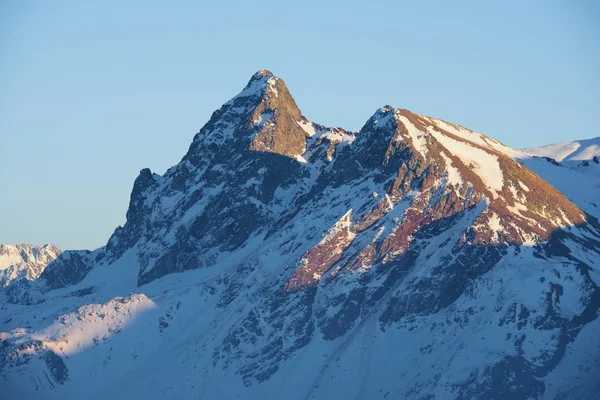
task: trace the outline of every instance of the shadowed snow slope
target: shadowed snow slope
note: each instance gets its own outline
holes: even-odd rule
[[[526,166],[549,182],[584,210],[597,218],[600,218],[600,138],[594,138],[579,141],[560,143],[537,148],[525,149],[523,154],[517,156]]]
[[[7,287],[1,309],[0,390],[15,398],[169,398],[260,399],[507,398],[592,398],[598,389],[600,228],[589,204],[555,188],[525,165],[554,165],[462,127],[387,105],[377,110],[359,132],[324,127],[303,117],[283,81],[268,71],[258,71],[240,93],[222,106],[196,135],[184,159],[161,176],[144,169],[134,183],[125,226],[117,228],[105,247],[92,251],[66,251],[34,281],[21,280]]]

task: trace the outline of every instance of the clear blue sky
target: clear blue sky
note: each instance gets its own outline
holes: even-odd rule
[[[219,106],[241,90],[255,70],[267,68],[284,79],[306,117],[324,124],[358,129],[378,107],[389,104],[465,125],[518,148],[599,136],[600,86],[600,2],[592,0],[570,1],[397,1],[375,2],[329,1],[260,2],[242,1],[213,2],[193,1],[160,2],[146,1],[0,1],[0,243],[54,243],[62,248],[94,248],[103,245],[116,226],[123,223],[133,180],[144,166],[161,173],[181,159],[195,134]]]

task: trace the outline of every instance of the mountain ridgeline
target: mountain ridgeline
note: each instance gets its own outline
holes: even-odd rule
[[[67,251],[50,264],[36,281],[19,280],[5,290],[10,304],[2,315],[11,319],[2,335],[4,364],[0,374],[11,393],[25,394],[25,379],[36,381],[36,390],[51,396],[75,397],[79,386],[99,379],[103,385],[113,387],[112,397],[198,398],[200,391],[216,398],[415,398],[590,398],[598,390],[599,310],[600,226],[586,204],[576,204],[521,163],[523,153],[461,126],[389,106],[380,107],[358,132],[315,124],[302,115],[283,80],[264,70],[254,74],[245,88],[218,110],[195,136],[185,157],[162,176],[143,169],[133,185],[125,226],[117,228],[105,246],[94,251]],[[44,309],[44,323],[21,332],[29,314]],[[126,382],[112,371],[114,367],[137,378]]]

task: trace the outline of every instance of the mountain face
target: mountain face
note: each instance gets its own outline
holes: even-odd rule
[[[0,247],[0,287],[7,287],[14,281],[21,278],[29,280],[33,280],[37,279],[49,263],[55,260],[62,252],[54,245],[46,245],[42,247],[25,244],[13,245],[8,245],[2,244]]]
[[[66,251],[33,282],[20,280],[6,290],[7,303],[1,307],[0,390],[17,398],[137,398],[261,398],[314,399],[337,398],[507,398],[592,398],[598,391],[600,280],[600,226],[589,204],[577,204],[525,166],[549,163],[462,127],[391,106],[379,108],[358,133],[309,122],[299,110],[284,82],[268,71],[258,71],[240,93],[217,110],[194,138],[184,159],[161,176],[144,169],[134,182],[125,226],[117,228],[105,247],[92,251]]]

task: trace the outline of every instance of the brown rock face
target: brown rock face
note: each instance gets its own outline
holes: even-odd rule
[[[301,261],[302,265],[289,280],[284,289],[287,290],[292,290],[310,285],[315,282],[318,282],[322,275],[326,272],[338,261],[352,241],[355,235],[350,229],[350,211],[338,221],[323,240],[306,254]]]
[[[260,103],[254,111],[248,124],[248,128],[259,128],[258,132],[254,135],[249,148],[255,151],[267,151],[291,157],[302,155],[306,148],[306,132],[300,127],[299,123],[302,119],[301,113],[283,80],[273,76],[269,71],[264,70],[256,73],[253,79],[267,79],[267,87]]]

